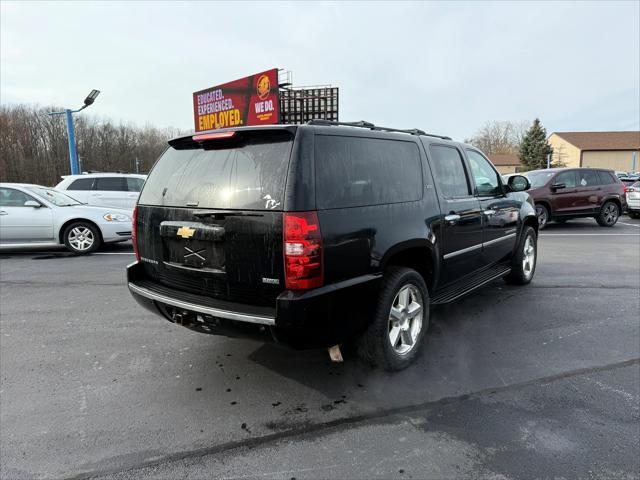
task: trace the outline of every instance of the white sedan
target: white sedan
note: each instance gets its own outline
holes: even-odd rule
[[[63,193],[43,186],[23,184],[0,183],[0,248],[4,249],[17,247],[65,245],[70,251],[79,254],[91,253],[98,249],[102,243],[109,243],[125,241],[131,239],[132,227],[131,211],[125,209],[88,206]]]

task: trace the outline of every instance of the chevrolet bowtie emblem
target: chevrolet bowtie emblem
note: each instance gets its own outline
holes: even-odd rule
[[[177,236],[187,239],[187,238],[191,238],[194,234],[196,230],[189,227],[183,226],[177,230]]]

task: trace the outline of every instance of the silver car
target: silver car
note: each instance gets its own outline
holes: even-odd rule
[[[0,183],[0,248],[4,249],[17,247],[65,245],[68,250],[77,254],[84,254],[93,252],[99,248],[101,244],[125,241],[131,238],[132,225],[131,212],[125,209],[88,206],[63,193],[47,187],[25,184]]]

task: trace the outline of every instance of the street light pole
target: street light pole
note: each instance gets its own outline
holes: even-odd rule
[[[60,112],[50,112],[49,115],[60,115],[64,114],[66,117],[66,121],[68,140],[69,150],[70,166],[71,174],[74,175],[81,173],[80,171],[76,147],[73,117],[73,113],[76,113],[93,104],[100,91],[93,89],[85,99],[82,107],[76,110],[66,109]]]

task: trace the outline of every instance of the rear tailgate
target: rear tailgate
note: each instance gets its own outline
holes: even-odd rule
[[[240,132],[232,138],[197,142],[187,138],[171,146],[159,160],[150,174],[140,197],[137,216],[137,239],[139,252],[148,278],[173,289],[237,303],[260,306],[275,306],[276,297],[284,290],[282,239],[282,208],[286,179],[293,140],[293,133],[282,130]]]

